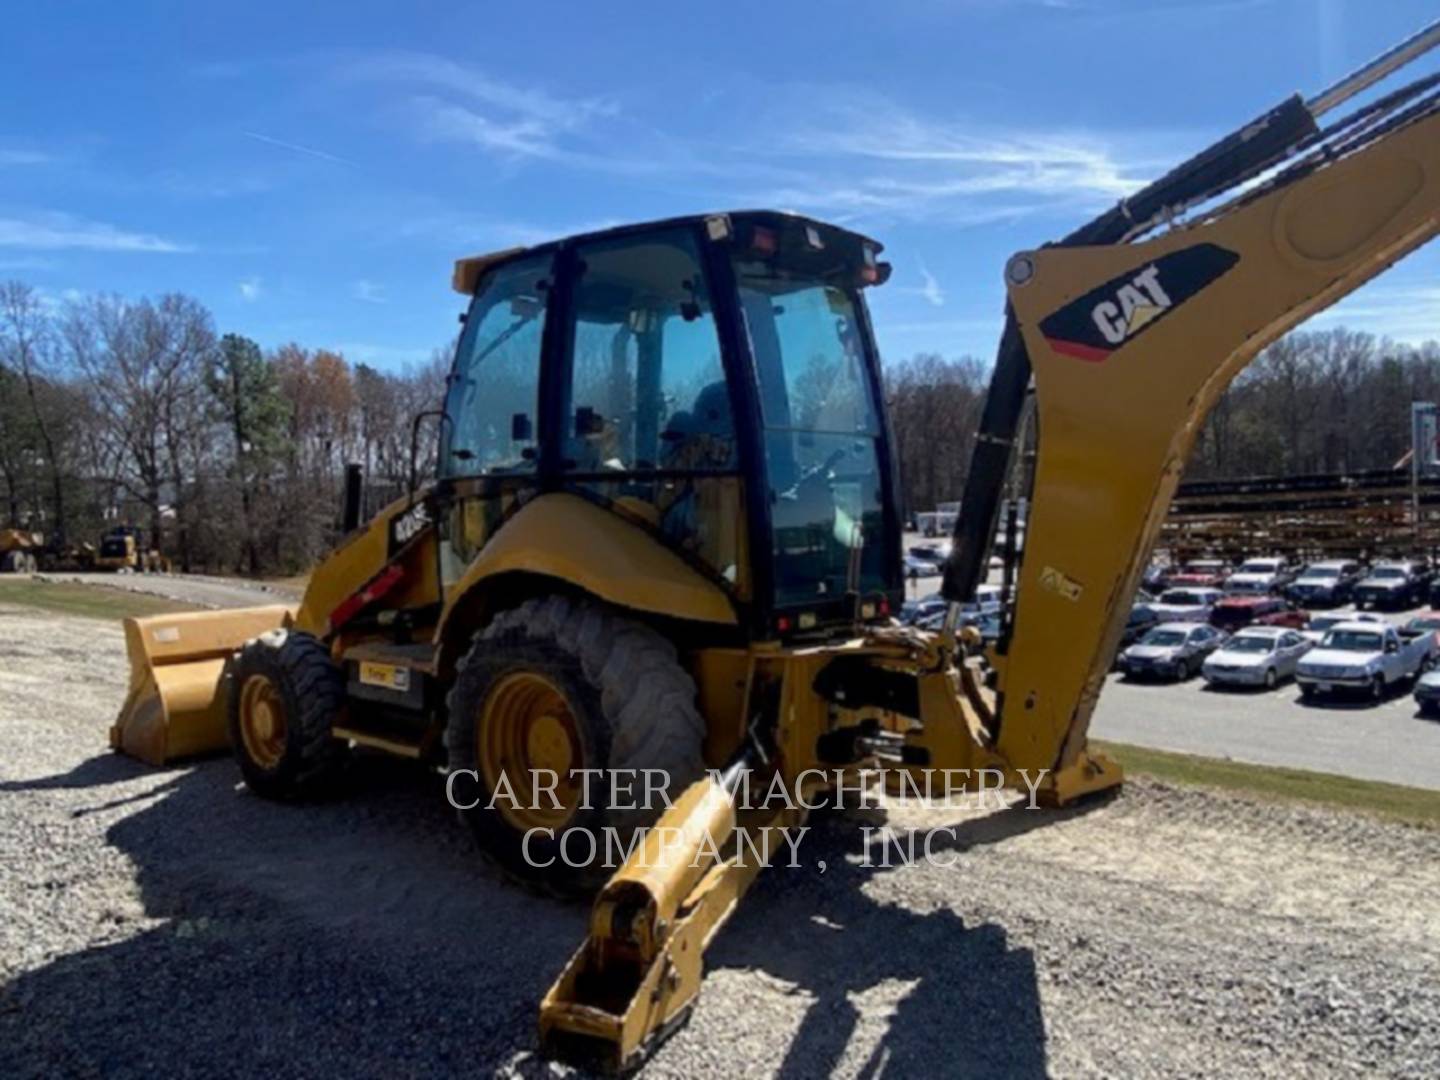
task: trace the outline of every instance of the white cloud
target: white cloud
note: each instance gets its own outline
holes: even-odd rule
[[[1039,211],[1056,210],[1073,216],[1078,208],[1105,205],[1137,190],[1166,156],[1120,151],[1117,146],[1142,142],[1136,139],[1102,138],[1082,132],[992,130],[981,124],[925,116],[873,95],[830,94],[831,102],[818,115],[788,108],[766,130],[783,132],[776,138],[780,154],[793,163],[802,163],[806,179],[770,191],[771,201],[830,214],[944,221],[948,224],[977,224],[1025,216]],[[834,176],[848,178],[837,185]]]
[[[355,298],[364,302],[376,304],[383,304],[387,302],[387,298],[384,286],[366,279],[361,279],[354,282],[352,291]]]
[[[13,149],[0,149],[0,167],[15,166],[32,166],[50,163],[53,159],[50,155],[37,151]]]
[[[943,307],[945,303],[945,293],[938,281],[922,260],[917,267],[922,283],[918,286],[904,286],[892,287],[889,291],[919,296],[933,307]]]
[[[246,302],[254,302],[262,295],[262,281],[257,275],[241,280],[238,284],[238,289],[242,299]]]
[[[923,284],[919,294],[934,307],[943,307],[945,302],[945,295],[934,275],[922,264],[920,268]]]
[[[191,247],[173,242],[152,234],[126,231],[109,224],[86,220],[67,213],[43,212],[27,218],[0,217],[0,246],[34,250],[53,250],[72,249],[115,252],[174,253],[192,251]]]
[[[606,98],[566,98],[505,82],[482,71],[433,54],[419,53],[388,53],[351,63],[343,73],[350,77],[408,87],[412,91],[410,101],[426,139],[471,143],[490,153],[507,158],[547,158],[559,155],[568,136],[586,129],[595,119],[617,115],[618,105]]]
[[[424,136],[435,141],[453,141],[470,143],[503,156],[532,157],[553,157],[558,152],[554,140],[555,132],[551,126],[537,119],[521,117],[507,122],[493,120],[464,106],[429,97],[418,97],[413,100],[421,115]]]

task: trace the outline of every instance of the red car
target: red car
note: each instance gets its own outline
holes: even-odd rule
[[[1216,559],[1204,559],[1187,562],[1179,572],[1167,576],[1167,587],[1202,588],[1221,588],[1230,575],[1230,566],[1222,560]]]
[[[1281,598],[1268,595],[1231,595],[1223,598],[1214,605],[1209,621],[1213,626],[1232,633],[1243,627],[1254,624],[1300,629],[1308,622],[1308,614]]]

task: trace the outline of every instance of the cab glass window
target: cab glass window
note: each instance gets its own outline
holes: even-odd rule
[[[734,466],[735,447],[730,404],[710,297],[694,239],[688,230],[678,230],[592,243],[578,249],[578,278],[574,298],[572,374],[565,416],[565,466],[579,473],[728,470]]]
[[[524,473],[535,470],[541,348],[550,284],[551,258],[547,255],[527,258],[497,268],[483,282],[470,309],[460,341],[446,401],[447,419],[441,465],[442,474],[453,476]]]

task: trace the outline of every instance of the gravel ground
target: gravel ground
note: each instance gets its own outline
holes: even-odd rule
[[[768,870],[711,951],[707,986],[693,1017],[647,1064],[655,1077],[877,1075],[1440,1075],[1440,834],[1353,816],[1134,782],[1118,798],[1078,812],[892,809],[892,827],[955,826],[932,850],[948,866],[862,867],[860,821],[819,821],[801,849],[802,868]],[[228,760],[157,772],[105,751],[105,730],[121,698],[126,670],[118,626],[0,606],[0,1077],[61,1076],[552,1075],[531,1053],[536,1001],[584,932],[585,908],[538,900],[487,876],[443,805],[438,783],[418,771],[373,763],[349,797],[323,806],[281,807],[247,795]]]
[[[241,579],[189,574],[77,573],[52,572],[34,575],[39,581],[72,582],[150,594],[207,608],[227,608],[289,603],[300,599],[294,590],[278,585]]]

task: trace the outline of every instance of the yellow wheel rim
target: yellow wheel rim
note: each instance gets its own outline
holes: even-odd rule
[[[242,684],[239,713],[239,727],[245,753],[254,764],[266,769],[274,769],[280,762],[286,749],[287,719],[283,698],[278,688],[268,676],[254,673]]]
[[[495,793],[494,806],[512,826],[523,831],[535,828],[561,830],[574,814],[582,794],[579,770],[585,766],[578,726],[568,700],[556,685],[543,675],[530,672],[517,672],[502,677],[493,685],[482,704],[476,736],[478,761],[487,789]]]

